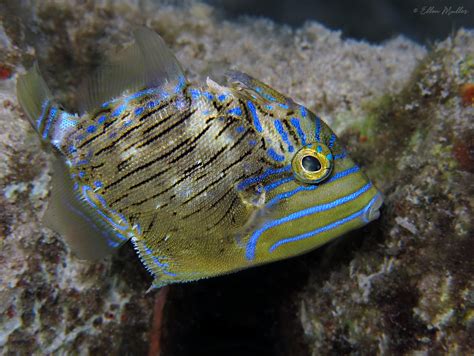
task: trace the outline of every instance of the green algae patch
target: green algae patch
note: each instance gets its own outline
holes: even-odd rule
[[[460,78],[463,80],[470,81],[474,80],[474,55],[469,55],[459,64]]]

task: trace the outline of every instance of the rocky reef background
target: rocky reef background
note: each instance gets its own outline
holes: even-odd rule
[[[155,335],[151,331],[155,294],[145,293],[151,281],[129,245],[124,247],[117,256],[101,262],[83,262],[73,256],[61,238],[40,224],[48,200],[50,176],[48,157],[18,106],[15,94],[16,77],[38,59],[51,87],[68,109],[77,107],[76,88],[82,77],[102,62],[102,54],[129,41],[133,26],[144,24],[160,33],[176,54],[191,81],[200,82],[208,76],[220,80],[224,69],[235,68],[253,75],[314,110],[341,136],[349,151],[385,195],[386,203],[379,220],[305,256],[223,277],[171,287],[164,314],[163,355],[258,355],[393,354],[419,352],[466,354],[474,353],[474,241],[472,227],[474,155],[474,31],[463,28],[437,44],[422,46],[399,36],[378,45],[342,38],[340,34],[311,21],[295,29],[256,18],[223,19],[212,6],[197,2],[104,1],[25,1],[0,1],[0,354],[64,353],[121,354],[146,354]]]

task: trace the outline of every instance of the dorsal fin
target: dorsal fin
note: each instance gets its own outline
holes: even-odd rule
[[[179,63],[174,55],[169,49],[162,38],[156,33],[146,28],[143,27],[135,30],[134,34],[137,44],[141,51],[144,62],[144,75],[146,87],[159,87],[166,84],[171,83],[177,84],[184,79],[184,73]]]
[[[184,75],[180,65],[161,37],[156,33],[143,27],[134,31],[135,42],[126,49],[112,57],[110,61],[99,68],[96,73],[85,81],[80,90],[82,97],[80,107],[83,112],[88,110],[95,109],[106,102],[127,92],[131,92],[148,88],[169,88],[178,87],[184,83]]]

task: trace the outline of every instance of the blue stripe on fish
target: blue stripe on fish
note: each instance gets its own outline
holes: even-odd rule
[[[267,100],[276,102],[277,100],[272,96],[266,92],[260,87],[255,87],[255,90],[262,96],[267,99]]]
[[[315,140],[316,142],[320,142],[321,124],[321,120],[317,115],[315,119],[316,121],[315,136]]]
[[[236,107],[231,109],[230,109],[226,112],[229,114],[233,115],[240,116],[242,115],[242,111],[240,107]]]
[[[101,105],[102,108],[106,108],[110,105],[118,101],[120,99],[116,98],[109,101],[105,102]]]
[[[329,210],[343,204],[351,201],[357,198],[371,188],[373,184],[368,183],[357,191],[328,203],[318,205],[305,209],[296,212],[282,218],[270,221],[266,223],[252,234],[247,244],[246,253],[246,258],[252,261],[255,257],[255,251],[258,240],[265,231],[282,224],[314,214]]]
[[[341,154],[334,155],[334,160],[337,160],[345,158],[347,154],[348,153],[344,150]]]
[[[42,105],[42,112],[40,116],[37,121],[37,129],[39,130],[41,126],[42,122],[44,119],[50,100],[48,99],[49,100],[45,100]]]
[[[248,102],[247,100],[247,106],[249,109],[251,113],[253,119],[253,123],[255,128],[258,132],[262,132],[263,130],[258,116],[257,111],[254,104],[249,100]]]
[[[329,141],[328,146],[330,148],[332,148],[334,144],[336,139],[336,136],[333,132],[332,134]]]
[[[269,184],[264,186],[264,190],[267,192],[268,192],[278,187],[283,184],[287,183],[291,181],[294,181],[294,177],[287,177],[273,182]]]
[[[300,113],[303,118],[305,118],[307,115],[307,111],[305,107],[304,106],[300,106]]]
[[[280,200],[288,198],[302,191],[311,191],[317,189],[320,185],[310,185],[308,186],[300,186],[292,190],[279,194],[274,197],[267,203],[265,207],[268,208],[279,202]],[[358,172],[360,169],[357,165],[351,168],[341,172],[337,173],[332,177],[323,184],[330,183],[354,173]]]
[[[98,234],[102,236],[106,239],[107,243],[110,247],[114,248],[119,247],[120,243],[110,238],[110,233],[105,229],[99,227],[96,222],[95,222],[88,216],[78,209],[77,209],[72,205],[65,199],[63,197],[62,201],[65,206],[70,210],[76,214],[80,216],[86,221],[90,224],[88,225],[91,226]],[[115,236],[121,239],[122,235],[117,232],[115,232]]]
[[[148,265],[148,261],[142,253],[143,250],[158,268],[159,268],[161,272],[167,275],[174,277],[176,276],[176,274],[169,272],[167,269],[169,265],[160,261],[158,257],[154,256],[154,255],[150,248],[148,248],[143,240],[139,239],[134,235],[131,240],[133,245],[145,267],[149,272],[155,276],[155,274],[152,270]]]
[[[122,113],[126,108],[126,103],[120,105],[112,112],[111,116],[113,117],[116,117],[122,114]]]
[[[285,160],[285,156],[278,154],[273,148],[269,148],[267,151],[267,153],[269,156],[269,157],[278,162],[281,162]]]
[[[367,206],[365,207],[364,212],[363,218],[364,222],[369,223],[369,220],[367,219],[367,215],[369,211],[372,206],[377,200],[382,198],[382,197],[379,191],[371,200]]]
[[[306,233],[283,239],[277,242],[270,247],[269,252],[272,252],[279,247],[285,244],[301,240],[312,237],[321,233],[335,228],[359,217],[364,217],[367,212],[373,204],[378,198],[378,193],[364,208],[350,215],[336,221],[332,223],[308,232]],[[364,218],[365,223],[366,222]]]
[[[254,184],[262,182],[264,180],[270,176],[287,172],[291,172],[291,166],[289,165],[284,167],[276,169],[272,168],[269,169],[260,175],[255,177],[251,177],[244,180],[237,185],[237,189],[239,190],[243,190],[248,187]]]
[[[245,131],[245,127],[243,126],[239,126],[236,128],[236,132],[239,133],[241,133]]]
[[[56,107],[51,107],[48,117],[42,137],[45,139],[48,137],[50,129],[55,118],[57,114],[58,110]]]
[[[266,93],[261,94],[267,99],[267,100],[276,102],[278,100],[276,99],[272,96]]]
[[[294,148],[290,141],[287,133],[283,127],[281,120],[277,119],[275,120],[274,121],[274,125],[284,142],[287,144],[289,153],[294,151]]]
[[[129,228],[129,226],[124,216],[119,214],[114,211],[109,209],[104,199],[94,193],[92,189],[89,186],[85,185],[82,188],[82,195],[84,199],[92,208],[96,210],[96,212],[111,224],[115,229],[123,231]],[[101,204],[103,209],[109,213],[117,215],[123,221],[124,225],[120,225],[118,224],[101,210],[89,197],[87,192],[90,191],[94,194]]]
[[[292,117],[290,120],[290,122],[296,130],[298,135],[299,136],[303,146],[307,145],[306,144],[306,135],[302,129],[300,125],[300,122],[298,118]]]
[[[137,239],[134,235],[131,239],[132,244],[138,256],[146,270],[155,277],[155,274],[148,265],[147,261],[145,260],[143,255],[142,252],[145,248],[142,241]]]
[[[74,164],[75,166],[84,165],[89,163],[89,160],[88,159],[84,159],[82,160],[81,160],[77,162]]]
[[[175,276],[177,275],[166,270],[169,264],[160,262],[158,258],[154,256],[151,250],[146,246],[145,247],[145,243],[143,241],[143,246],[146,253],[150,256],[153,261],[161,270],[164,274],[171,276]]]
[[[157,88],[148,88],[150,89],[146,89],[136,92],[125,98],[126,101],[131,100],[137,99],[142,97],[142,96],[154,94],[159,92]]]
[[[192,99],[197,99],[201,96],[201,92],[199,90],[195,89],[190,89],[190,92]]]
[[[350,221],[359,217],[363,214],[364,210],[363,208],[357,212],[339,220],[335,222],[324,226],[309,232],[292,237],[281,240],[276,243],[270,247],[269,252],[273,252],[277,248],[285,244],[312,237],[326,231],[333,229]]]
[[[186,82],[184,76],[180,75],[179,78],[178,83],[174,89],[174,93],[177,94],[183,90],[185,86]]]
[[[119,238],[120,240],[124,241],[128,241],[128,238],[122,234],[116,231],[115,232],[115,236]]]

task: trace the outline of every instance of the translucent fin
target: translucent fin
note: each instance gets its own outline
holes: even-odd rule
[[[53,97],[46,83],[42,77],[37,62],[26,74],[19,76],[17,83],[17,97],[20,104],[27,115],[28,119],[33,127],[38,133],[44,141],[50,142],[59,149],[63,139],[69,130],[73,129],[77,123],[78,118],[64,111],[53,101]]]
[[[61,157],[56,157],[53,162],[54,171],[52,181],[53,185],[49,205],[47,210],[43,219],[45,224],[52,229],[61,234],[68,243],[71,249],[79,258],[88,259],[99,259],[115,251],[129,239],[115,232],[112,227],[102,222],[99,218],[95,218],[91,212],[90,206],[86,203],[78,192],[74,190],[74,183],[69,174],[67,167],[63,162]]]
[[[184,78],[184,73],[179,63],[173,53],[169,50],[164,41],[158,34],[146,28],[139,28],[134,33],[135,37],[144,59],[145,69],[144,67],[145,83],[146,85],[152,87],[158,87],[168,83],[172,83],[179,84]]]
[[[126,92],[132,92],[148,88],[162,88],[169,86],[171,90],[184,84],[184,75],[180,65],[161,37],[156,33],[146,28],[138,28],[134,33],[135,43],[113,57],[110,62],[102,66],[93,77],[87,79],[80,89],[82,100],[80,104],[81,110],[87,111],[96,108]]]
[[[38,130],[37,120],[44,114],[45,108],[53,98],[53,97],[46,83],[40,74],[38,65],[36,62],[33,67],[25,74],[20,76],[17,81],[17,97],[21,106],[27,115],[30,122],[33,127]]]

